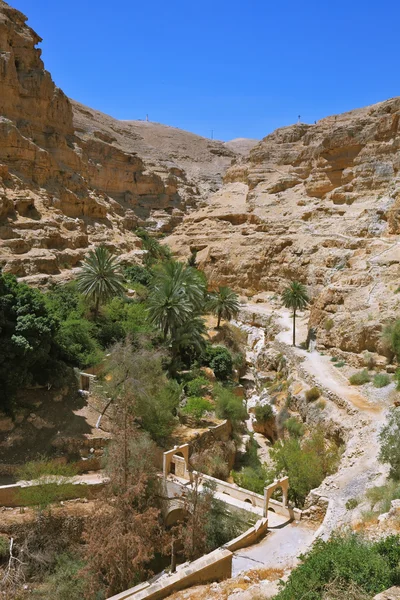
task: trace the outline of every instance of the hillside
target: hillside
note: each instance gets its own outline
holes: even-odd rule
[[[46,281],[49,276],[63,276],[80,261],[91,245],[103,243],[123,253],[136,253],[139,240],[131,233],[138,225],[168,232],[181,221],[184,214],[222,184],[222,175],[237,155],[222,142],[212,141],[168,126],[138,121],[119,121],[70,100],[54,84],[41,59],[41,50],[35,46],[42,40],[26,23],[26,17],[0,0],[0,260],[5,269],[19,276]]]
[[[228,284],[250,295],[262,290],[281,291],[287,279],[298,279],[308,285],[314,301],[309,325],[318,329],[317,341],[322,345],[339,348],[347,353],[370,351],[385,352],[381,339],[382,323],[398,312],[400,300],[393,294],[398,287],[400,272],[400,229],[399,130],[400,98],[395,98],[373,106],[326,118],[313,125],[299,124],[279,129],[265,138],[252,149],[249,156],[227,170],[224,187],[208,198],[206,206],[190,214],[166,241],[180,256],[187,256],[190,250],[198,250],[198,262],[215,282]]]

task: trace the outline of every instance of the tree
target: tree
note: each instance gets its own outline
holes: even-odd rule
[[[0,408],[10,408],[10,403],[17,389],[33,383],[45,383],[52,381],[52,377],[57,375],[57,361],[58,349],[55,339],[59,326],[59,322],[49,311],[45,301],[45,296],[38,290],[18,282],[15,276],[8,274],[4,274],[0,273]]]
[[[390,466],[390,476],[396,481],[400,481],[400,408],[392,408],[389,413],[387,422],[380,432],[379,437],[381,445],[380,452],[378,458],[383,463],[388,463]]]
[[[164,340],[169,340],[172,355],[171,368],[172,373],[176,370],[176,363],[178,358],[185,354],[194,357],[195,353],[200,354],[204,345],[204,336],[206,332],[203,320],[200,317],[204,309],[206,289],[206,282],[204,276],[197,270],[175,261],[168,261],[155,269],[149,300],[149,321],[163,332]]]
[[[109,399],[107,405],[118,405],[120,398],[129,398],[129,411],[133,418],[149,433],[153,440],[160,444],[165,444],[175,423],[175,415],[178,407],[181,394],[181,387],[173,380],[169,380],[163,370],[163,362],[165,358],[165,353],[141,346],[134,346],[128,337],[124,342],[120,342],[114,345],[107,359],[106,366],[106,380],[101,387]]]
[[[135,401],[133,387],[126,387],[113,406],[113,439],[108,448],[106,459],[106,470],[110,483],[105,487],[101,504],[97,506],[86,528],[85,537],[87,544],[87,572],[89,583],[86,597],[91,599],[99,595],[107,597],[119,593],[136,584],[149,574],[149,564],[155,555],[155,551],[163,546],[163,538],[157,505],[157,490],[158,481],[154,459],[157,453],[155,445],[145,433],[139,431],[133,420],[131,408]]]
[[[117,258],[113,256],[106,247],[100,246],[94,250],[90,251],[83,264],[81,272],[77,275],[77,285],[78,291],[88,298],[95,302],[95,314],[97,318],[100,304],[105,302],[116,296],[124,294],[123,277],[120,264]]]
[[[165,341],[170,333],[173,336],[176,330],[188,320],[192,313],[192,309],[189,300],[184,294],[182,289],[177,283],[172,280],[167,279],[158,282],[154,287],[149,298],[149,321],[163,332],[164,339]]]
[[[305,286],[299,282],[293,280],[285,289],[282,294],[282,300],[285,307],[293,311],[293,346],[295,346],[295,342],[296,336],[295,326],[296,314],[298,310],[302,310],[308,305],[309,299]]]
[[[218,317],[217,328],[219,329],[221,320],[222,318],[229,321],[239,312],[240,306],[238,295],[230,288],[225,286],[219,286],[218,290],[210,294],[208,302],[208,309]]]

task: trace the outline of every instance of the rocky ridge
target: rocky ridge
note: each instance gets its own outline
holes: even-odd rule
[[[222,185],[222,174],[239,154],[221,142],[213,141],[170,127],[143,121],[119,121],[71,100],[54,84],[41,59],[41,50],[35,46],[42,40],[26,23],[26,17],[0,0],[0,261],[5,270],[22,277],[47,280],[49,276],[58,276],[78,264],[90,246],[103,243],[121,253],[137,253],[140,242],[132,232],[139,225],[162,231],[171,231],[191,208],[198,206],[205,197]]]
[[[314,125],[298,124],[279,129],[255,145],[248,156],[237,161],[226,173],[224,186],[208,198],[206,205],[189,214],[166,241],[181,256],[186,256],[190,250],[197,250],[199,264],[214,282],[230,285],[250,296],[265,290],[280,292],[288,279],[297,279],[308,285],[313,301],[309,325],[318,330],[317,341],[320,347],[335,347],[347,353],[373,352],[386,353],[381,337],[382,323],[394,316],[400,308],[400,298],[394,294],[398,286],[400,271],[400,140],[399,131],[400,97],[376,105],[323,119]]]

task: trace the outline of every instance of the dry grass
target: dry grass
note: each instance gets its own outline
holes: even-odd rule
[[[234,590],[246,590],[253,585],[265,580],[276,581],[282,578],[284,573],[283,569],[265,568],[249,570],[242,576],[220,582],[216,590],[211,589],[212,584],[200,586],[196,586],[189,589],[178,592],[170,596],[168,600],[226,600],[233,594]],[[257,599],[257,592],[254,593],[253,600]],[[244,579],[245,575],[250,581]]]

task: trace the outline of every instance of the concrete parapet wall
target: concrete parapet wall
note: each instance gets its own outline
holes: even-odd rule
[[[233,552],[239,549],[247,547],[257,542],[267,533],[268,529],[268,518],[263,518],[258,521],[255,525],[239,536],[228,542],[223,547]]]
[[[231,577],[232,571],[232,552],[226,549],[220,548],[180,569],[175,573],[143,588],[144,584],[136,587],[114,596],[107,600],[160,600],[168,596],[173,593],[191,586],[207,583],[214,581],[220,581]]]

